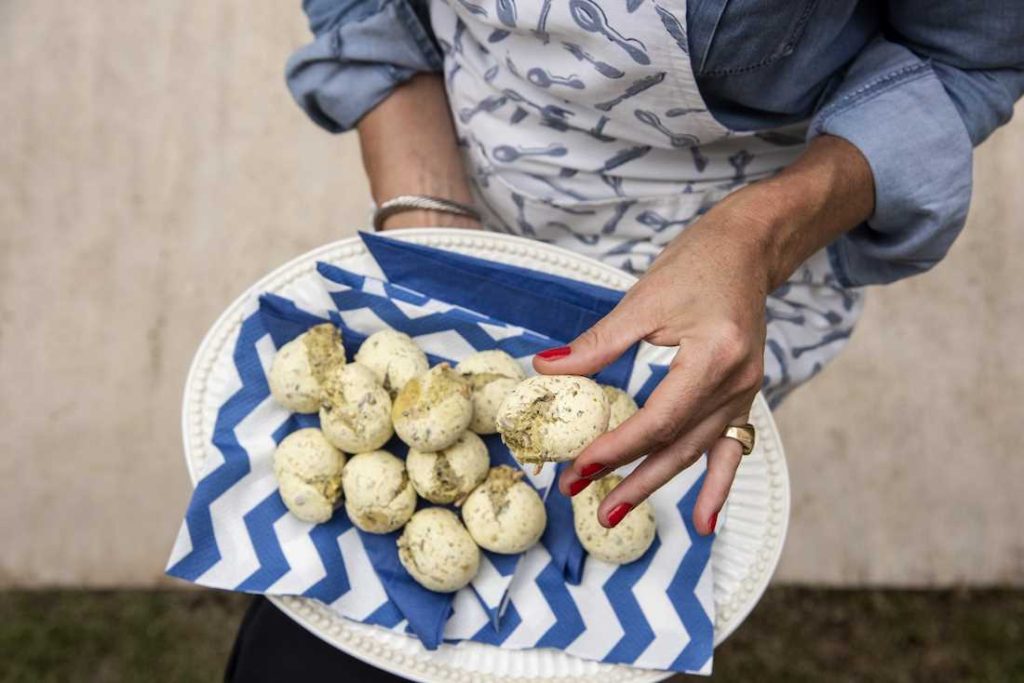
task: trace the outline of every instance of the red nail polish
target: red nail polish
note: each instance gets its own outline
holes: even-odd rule
[[[569,485],[569,496],[572,497],[576,495],[586,488],[591,482],[589,479],[580,479]]]
[[[625,516],[632,510],[633,505],[629,503],[620,503],[609,512],[608,517],[609,526],[613,527],[620,523]]]
[[[544,350],[538,353],[537,356],[545,360],[555,360],[570,355],[572,351],[571,347],[567,346],[562,346]]]
[[[708,525],[709,529],[709,533],[713,533],[716,529],[718,516],[718,512],[715,512],[709,519]]]
[[[580,470],[580,476],[589,479],[594,477],[604,472],[607,469],[602,465],[598,463],[593,463],[586,466]]]

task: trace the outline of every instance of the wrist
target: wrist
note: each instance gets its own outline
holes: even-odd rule
[[[714,251],[722,251],[725,255],[724,261],[730,268],[743,273],[746,280],[755,284],[767,294],[776,287],[778,242],[781,234],[786,225],[785,211],[779,204],[779,198],[775,194],[750,185],[727,196],[684,233],[706,233],[704,241],[715,245]]]
[[[779,185],[766,181],[762,183],[755,183],[731,195],[730,209],[734,238],[744,244],[749,257],[759,262],[755,272],[765,280],[766,291],[772,291],[783,283],[806,257],[793,255],[790,251],[793,236],[799,232],[804,221],[804,207],[792,184],[786,183]]]
[[[379,206],[396,197],[407,195],[434,197],[472,206],[473,200],[454,129],[442,79],[439,74],[418,74],[397,88],[361,120],[358,127],[362,156],[373,199]],[[479,222],[447,213],[430,210],[409,210],[387,216],[383,222],[382,229],[419,226],[479,227]]]
[[[773,177],[752,184],[727,197],[719,206],[731,209],[737,229],[763,261],[770,290],[781,286],[804,261],[848,231],[867,220],[874,209],[874,182],[868,163],[856,147],[842,139],[830,136],[822,136],[814,139],[799,160]]]

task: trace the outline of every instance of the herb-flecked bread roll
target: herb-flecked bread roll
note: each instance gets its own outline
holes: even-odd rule
[[[320,415],[321,427],[327,440],[335,446],[348,453],[359,453],[378,449],[390,439],[393,433],[391,421],[391,400],[372,372],[356,362],[332,369],[323,381]]]
[[[489,457],[486,445],[480,437],[466,430],[452,446],[435,452],[426,452],[411,448],[406,458],[406,467],[411,481],[419,496],[433,503],[448,504],[462,500],[487,477],[489,466]]]
[[[472,418],[471,390],[468,382],[451,368],[448,363],[440,363],[425,373],[408,381],[396,397],[392,411],[392,418],[396,433],[409,447],[426,452],[439,451],[452,445],[466,430]]]
[[[328,443],[319,429],[308,428],[295,431],[284,438],[276,448],[273,460],[273,470],[279,485],[279,492],[285,505],[292,514],[301,520],[314,523],[326,522],[330,519],[342,494],[342,473],[345,462],[344,454]]]
[[[406,525],[397,542],[399,561],[417,582],[429,590],[446,593],[454,592],[468,585],[478,572],[480,560],[480,551],[456,515],[449,510],[437,507],[420,509]]]
[[[610,412],[609,423],[607,429],[609,431],[613,430],[638,411],[638,407],[634,399],[626,392],[616,387],[608,385],[601,385],[609,404]]]
[[[340,331],[332,323],[325,323],[313,327],[280,348],[273,359],[267,380],[272,396],[281,405],[296,413],[316,413],[320,407],[321,387],[325,375],[335,367],[345,365],[346,359]]]
[[[656,534],[656,525],[653,507],[646,500],[631,511],[614,528],[608,529],[601,526],[597,518],[597,511],[601,502],[622,479],[619,475],[610,474],[594,482],[571,499],[573,511],[575,531],[584,549],[595,558],[614,564],[627,564],[640,558],[652,544]]]
[[[498,466],[491,469],[486,481],[475,489],[464,502],[461,511],[464,523],[472,538],[480,546],[495,553],[512,554],[524,552],[538,541],[545,530],[547,519],[544,504],[535,489],[523,480],[523,471],[507,466]]]
[[[607,399],[599,384],[587,378],[568,375],[540,375],[526,379],[515,387],[504,400],[498,413],[497,426],[502,439],[519,462],[537,464],[572,460],[595,439],[606,431],[609,419],[609,407]]]
[[[356,354],[354,360],[370,369],[384,388],[393,397],[411,379],[427,371],[429,367],[427,358],[423,350],[418,347],[409,335],[392,329],[387,329],[372,334],[363,343]]]
[[[363,531],[381,534],[393,531],[403,526],[412,516],[416,508],[417,498],[406,471],[403,461],[386,451],[379,450],[354,455],[343,469],[342,482],[345,499],[345,510],[353,524]]]
[[[472,388],[473,417],[469,427],[474,432],[482,435],[497,433],[496,419],[498,410],[503,400],[514,387],[526,377],[522,367],[506,352],[499,350],[485,350],[469,356],[456,365],[456,371],[468,380]]]

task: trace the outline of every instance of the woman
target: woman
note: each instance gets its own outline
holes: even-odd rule
[[[436,225],[491,229],[555,243],[636,273],[641,278],[607,318],[567,346],[539,354],[534,365],[541,373],[592,374],[640,339],[681,348],[669,372],[638,415],[593,443],[561,477],[561,492],[573,496],[604,473],[650,454],[601,504],[599,521],[612,527],[642,500],[707,451],[708,473],[693,513],[698,531],[711,534],[741,458],[742,447],[728,427],[745,425],[752,397],[762,389],[773,403],[812,376],[844,346],[862,309],[863,286],[886,283],[927,270],[941,259],[964,224],[971,191],[971,148],[1008,120],[1024,86],[1024,12],[1009,0],[975,6],[962,0],[872,2],[799,0],[305,0],[315,40],[292,55],[286,74],[294,97],[316,123],[333,132],[357,128],[374,200],[389,210],[383,228]],[[449,199],[440,212],[397,197],[413,195]]]

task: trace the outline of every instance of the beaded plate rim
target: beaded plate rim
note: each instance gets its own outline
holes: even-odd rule
[[[711,556],[716,565],[734,560],[728,555],[732,545],[745,546],[742,554],[754,556],[741,565],[746,571],[731,572],[732,588],[720,591],[716,577],[715,600],[715,646],[725,640],[750,613],[763,594],[780,559],[789,522],[790,496],[788,469],[777,428],[763,395],[757,394],[750,416],[759,437],[753,453],[743,459],[738,477],[750,469],[752,483],[766,487],[758,495],[768,498],[762,509],[741,499],[754,494],[734,487]],[[574,683],[659,681],[673,673],[626,666],[587,662],[589,670],[583,675],[523,675],[463,668],[437,662],[430,652],[418,646],[410,653],[400,652],[393,639],[416,642],[414,638],[346,619],[319,601],[295,596],[269,596],[270,600],[299,624],[330,644],[377,667],[414,680],[496,683],[525,683],[535,681]],[[189,369],[183,397],[182,423],[185,461],[194,487],[213,431],[203,418],[207,381],[226,344],[237,335],[248,303],[259,293],[278,290],[315,269],[317,260],[342,265],[345,260],[365,255],[367,251],[358,235],[315,248],[280,266],[247,288],[217,319],[202,340]],[[510,258],[528,267],[557,270],[563,276],[624,291],[637,280],[634,276],[563,248],[515,236],[450,228],[412,228],[387,232],[388,236],[412,243],[487,258]],[[583,661],[565,653],[548,650],[502,650],[520,658],[543,652],[568,666]],[[481,643],[462,643],[441,648],[495,648]],[[746,508],[765,513],[761,529]]]

